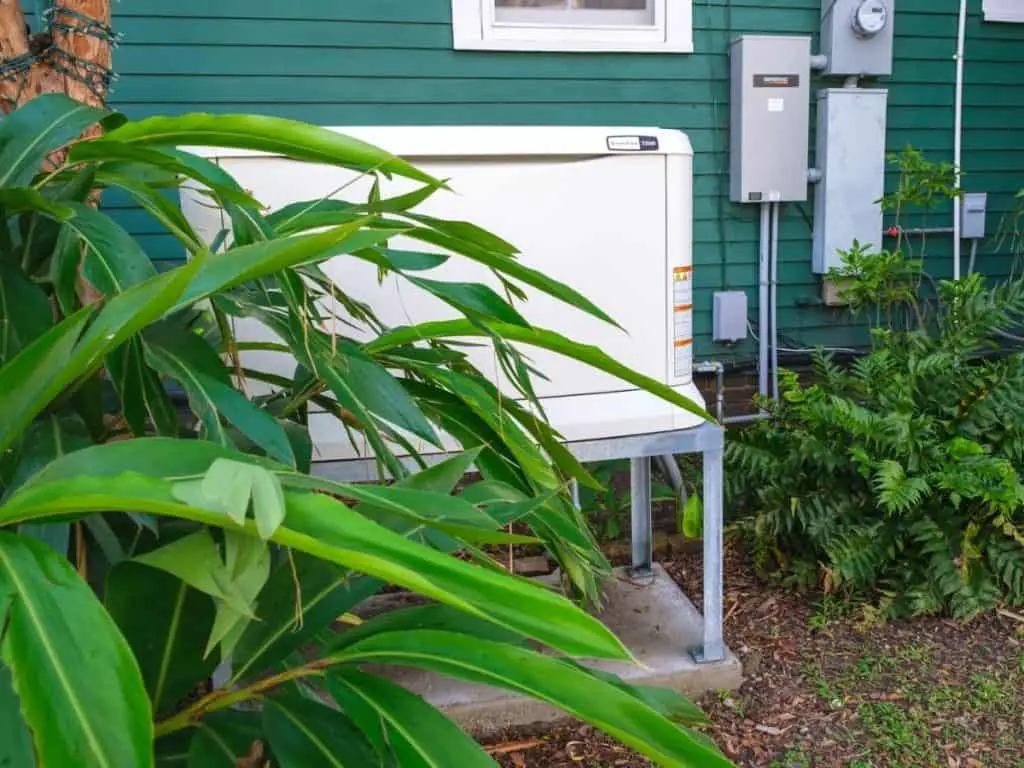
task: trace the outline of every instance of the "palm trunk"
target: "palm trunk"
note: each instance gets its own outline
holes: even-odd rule
[[[0,108],[7,113],[22,103],[45,93],[63,93],[80,102],[102,107],[104,81],[99,72],[109,70],[113,56],[109,40],[58,26],[53,29],[53,51],[36,59],[26,71],[14,73],[0,81]],[[26,29],[25,20],[19,0],[0,0],[0,59],[9,62],[47,47],[48,41],[38,33],[30,37]],[[81,24],[79,14],[109,27],[111,16],[110,0],[60,0],[54,18],[73,28]],[[62,72],[58,68],[67,68],[71,73]]]

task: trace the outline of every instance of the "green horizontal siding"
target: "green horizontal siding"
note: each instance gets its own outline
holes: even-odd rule
[[[687,55],[454,52],[451,41],[450,0],[288,0],[133,0],[115,5],[115,23],[126,39],[114,62],[121,76],[112,102],[132,117],[200,110],[268,113],[332,125],[396,124],[567,124],[648,125],[683,129],[695,147],[694,215],[697,350],[700,357],[748,357],[754,345],[726,349],[710,342],[711,292],[723,288],[746,290],[757,313],[757,210],[728,203],[728,42],[742,33],[817,34],[820,0],[694,0],[695,54]],[[971,0],[965,82],[964,184],[967,190],[990,193],[990,238],[983,244],[977,263],[991,275],[1007,275],[1014,265],[1009,240],[996,236],[1001,222],[1015,211],[1014,195],[1024,184],[1024,25],[982,23],[981,0]],[[913,144],[937,160],[952,160],[956,2],[901,0],[896,16],[897,52],[893,77],[880,83],[890,89],[889,150]],[[789,344],[847,345],[863,339],[843,310],[819,307],[820,284],[810,270],[812,202],[785,206],[780,236],[780,328]],[[105,201],[159,261],[179,260],[180,248],[147,216],[113,194]],[[924,251],[928,270],[940,278],[950,272],[950,238],[932,236]],[[950,226],[948,210],[927,219],[931,226]]]

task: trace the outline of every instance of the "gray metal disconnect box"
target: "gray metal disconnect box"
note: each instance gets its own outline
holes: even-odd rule
[[[811,38],[802,36],[742,36],[731,45],[732,86],[731,91],[731,199],[735,202],[755,203],[766,202],[806,201],[808,197],[808,162],[809,142]]]

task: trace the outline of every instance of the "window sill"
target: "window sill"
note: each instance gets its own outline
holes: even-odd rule
[[[558,52],[578,53],[583,52],[620,53],[693,53],[694,47],[692,42],[667,42],[655,43],[640,41],[577,41],[561,40],[555,41],[511,39],[455,39],[454,50],[491,51]]]

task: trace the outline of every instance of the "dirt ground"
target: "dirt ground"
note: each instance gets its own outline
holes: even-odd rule
[[[934,618],[895,622],[880,626],[869,621],[871,612],[823,596],[803,598],[757,582],[741,554],[731,551],[726,562],[726,640],[744,663],[745,684],[739,691],[710,693],[700,701],[709,717],[708,731],[736,765],[766,768],[921,766],[945,768],[1024,768],[1024,617],[1008,612],[986,616],[968,623]],[[486,745],[501,765],[516,768],[634,768],[651,764],[588,726],[570,720],[553,725],[529,726],[499,734]],[[699,594],[701,566],[698,554],[681,554],[664,565],[690,594]]]

